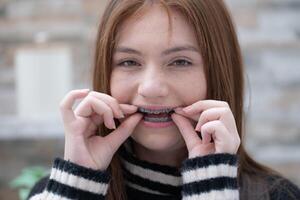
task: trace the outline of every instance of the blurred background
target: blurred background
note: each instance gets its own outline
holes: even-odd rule
[[[51,168],[53,159],[58,156],[63,157],[64,135],[58,107],[60,101],[70,89],[91,88],[91,68],[97,27],[107,0],[0,0],[0,199],[19,199],[20,188],[32,184],[34,178],[42,174],[38,169],[28,170],[31,166],[43,166],[46,170]],[[277,170],[295,183],[300,186],[300,62],[300,0],[225,0],[231,12],[236,25],[244,59],[246,75],[246,96],[245,101],[246,123],[246,148],[255,159]],[[10,182],[21,176],[16,183]]]

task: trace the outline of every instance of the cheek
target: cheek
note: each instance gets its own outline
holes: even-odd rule
[[[176,90],[180,92],[180,95],[187,106],[197,101],[202,100],[206,98],[207,90],[206,80],[204,74],[194,73],[196,74],[183,78],[177,81],[177,83],[173,86],[177,89]]]
[[[206,81],[204,80],[197,80],[199,81],[194,81],[191,85],[193,86],[187,90],[190,94],[191,98],[192,96],[195,102],[196,101],[206,99],[206,91],[207,93]]]
[[[129,100],[132,93],[131,85],[133,85],[128,77],[129,76],[125,76],[118,73],[112,73],[110,83],[111,96],[118,100],[119,102],[128,103]]]

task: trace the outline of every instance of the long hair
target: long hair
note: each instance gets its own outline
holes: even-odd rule
[[[238,180],[240,188],[240,195],[241,199],[268,199],[268,192],[272,186],[265,181],[267,177],[276,174],[274,171],[254,161],[248,154],[244,148],[244,113],[243,109],[244,95],[244,73],[241,53],[232,19],[223,1],[221,0],[134,0],[111,0],[107,6],[100,22],[97,35],[92,76],[93,80],[93,90],[109,94],[110,96],[110,89],[109,87],[113,52],[116,44],[116,39],[118,28],[123,21],[133,16],[138,16],[141,14],[154,3],[160,3],[165,9],[171,22],[170,13],[172,9],[177,9],[184,15],[195,31],[199,49],[202,54],[207,85],[207,99],[221,100],[228,102],[236,121],[237,129],[241,139],[241,144],[237,153],[239,158],[238,175]],[[106,199],[113,200],[126,199],[126,192],[120,166],[120,159],[117,153],[114,156],[108,169],[112,176],[108,193]],[[110,132],[105,126],[101,125],[98,130],[98,134],[104,136]]]

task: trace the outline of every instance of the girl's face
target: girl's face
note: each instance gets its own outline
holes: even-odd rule
[[[178,12],[173,10],[171,14],[173,21],[172,34],[168,31],[169,25],[168,17],[166,11],[158,5],[153,5],[143,16],[137,19],[129,18],[119,28],[116,46],[116,50],[113,56],[113,66],[110,85],[111,89],[111,95],[121,103],[125,103],[135,105],[139,107],[155,106],[172,107],[187,106],[195,102],[206,98],[206,82],[201,54],[198,49],[196,38],[193,30],[184,17]],[[159,151],[170,151],[185,147],[184,141],[176,125],[172,122],[170,126],[164,127],[150,127],[145,125],[144,120],[141,120],[135,129],[131,136],[138,144],[148,149]]]

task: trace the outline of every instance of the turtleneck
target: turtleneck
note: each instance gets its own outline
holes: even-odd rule
[[[182,183],[182,178],[181,173],[179,168],[172,166],[159,164],[140,159],[135,155],[131,146],[129,143],[124,143],[120,148],[119,153],[121,161],[122,170],[124,175],[125,183],[127,190],[128,196],[135,196],[140,195],[140,198],[147,196],[156,196],[160,199],[181,199]]]
[[[187,159],[182,162],[182,166],[178,168],[171,166],[154,163],[140,159],[134,154],[130,146],[125,147],[126,142],[119,148],[118,153],[121,163],[121,170],[124,177],[124,183],[128,200],[180,200],[215,200],[219,199],[230,200],[239,200],[239,192],[237,182],[237,156],[232,154],[222,153],[209,155]],[[105,200],[110,186],[110,181],[114,178],[109,170],[94,170],[60,158],[55,158],[51,171],[50,176],[43,179],[34,187],[28,199],[33,200],[65,199],[67,200],[78,199],[83,200],[87,199],[92,200]]]

